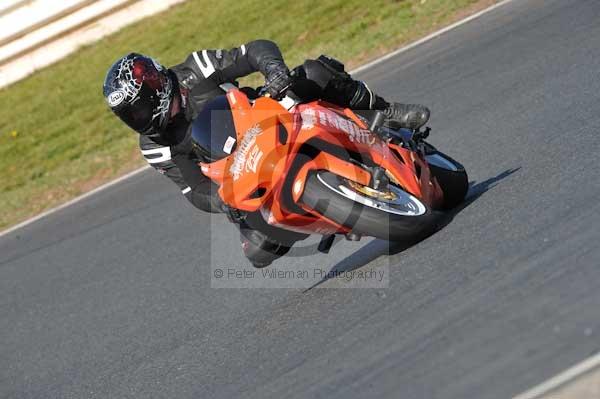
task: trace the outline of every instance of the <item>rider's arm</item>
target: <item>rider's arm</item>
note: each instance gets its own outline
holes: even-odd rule
[[[223,49],[215,50],[200,50],[189,55],[185,62],[197,75],[211,80],[218,84],[232,81],[255,72],[261,72],[266,78],[270,74],[283,68],[287,69],[283,60],[283,57],[278,47],[274,42],[267,40],[255,40],[235,48],[228,50]]]
[[[167,177],[177,185],[187,200],[197,208],[207,212],[220,212],[220,206],[218,199],[218,195],[212,196],[210,191],[216,189],[216,186],[207,178],[202,174],[201,170],[194,161],[181,154],[172,154],[170,146],[162,146],[149,140],[144,140],[142,135],[140,142],[141,152],[148,163],[156,170]]]

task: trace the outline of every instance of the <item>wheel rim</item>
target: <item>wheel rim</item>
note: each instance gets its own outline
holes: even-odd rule
[[[423,203],[415,197],[398,187],[391,184],[387,187],[386,191],[380,191],[337,176],[329,173],[334,179],[327,179],[324,173],[317,171],[317,177],[322,184],[331,190],[343,196],[363,205],[389,213],[406,216],[419,216],[425,214],[427,209]]]

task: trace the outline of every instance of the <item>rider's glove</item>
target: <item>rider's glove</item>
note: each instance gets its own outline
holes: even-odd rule
[[[285,95],[286,90],[292,85],[292,77],[290,76],[289,69],[282,63],[272,63],[266,67],[267,72],[265,82],[264,90],[274,99],[279,99]]]

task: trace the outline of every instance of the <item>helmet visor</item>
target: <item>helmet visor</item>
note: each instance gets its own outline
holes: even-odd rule
[[[148,88],[143,85],[139,95],[130,103],[114,111],[120,119],[137,132],[142,133],[146,132],[151,126],[153,119],[153,111],[157,104],[157,97],[154,91]]]

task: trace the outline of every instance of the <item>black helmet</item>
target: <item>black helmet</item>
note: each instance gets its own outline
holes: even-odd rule
[[[170,111],[174,90],[174,83],[167,70],[155,60],[149,57],[135,53],[131,53],[114,63],[108,71],[103,86],[104,97],[114,113],[129,126],[140,134],[151,135],[163,132],[169,121]]]

